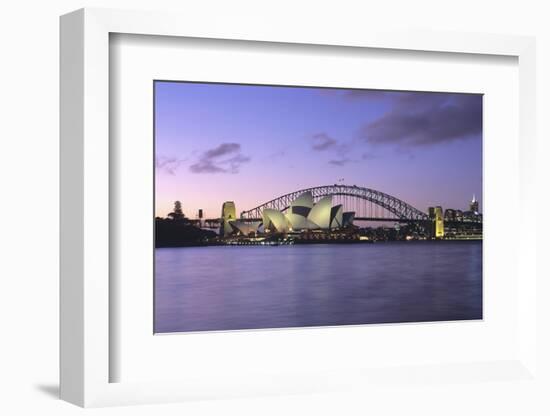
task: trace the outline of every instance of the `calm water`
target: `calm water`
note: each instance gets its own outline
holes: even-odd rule
[[[402,242],[350,245],[306,245],[267,247],[263,246],[231,247],[164,248],[156,250],[155,309],[155,332],[168,332],[290,327],[400,322],[482,319],[482,242]]]

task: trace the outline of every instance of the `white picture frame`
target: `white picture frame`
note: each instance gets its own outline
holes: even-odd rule
[[[534,179],[535,171],[535,42],[533,38],[516,36],[458,33],[403,32],[351,29],[347,32],[331,33],[319,28],[304,32],[297,27],[285,27],[244,20],[238,24],[221,19],[208,27],[190,17],[171,14],[100,9],[83,9],[61,17],[61,350],[61,398],[82,407],[179,401],[197,398],[247,396],[257,394],[312,392],[340,389],[352,380],[354,385],[373,385],[407,379],[411,371],[385,368],[363,374],[337,369],[323,379],[314,374],[299,376],[288,373],[277,377],[259,378],[236,383],[233,374],[221,374],[215,379],[196,379],[140,383],[110,382],[110,364],[117,358],[110,349],[110,315],[111,301],[109,240],[111,223],[109,201],[111,159],[109,155],[109,37],[111,33],[269,42],[342,47],[375,48],[461,54],[503,55],[517,57],[519,66],[520,212],[527,214],[535,199]],[[536,242],[535,228],[528,226],[528,215],[520,215],[520,224],[525,223],[524,232],[517,243],[518,265],[522,277],[518,292],[518,357],[498,363],[489,362],[455,365],[451,363],[419,369],[415,377],[432,380],[435,375],[479,383],[467,369],[501,372],[518,381],[537,378],[536,345]]]

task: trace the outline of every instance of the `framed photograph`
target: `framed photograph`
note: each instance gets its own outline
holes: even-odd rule
[[[526,37],[439,33],[329,33],[320,28],[305,35],[298,29],[243,23],[237,32],[229,22],[205,28],[188,17],[151,13],[86,9],[61,17],[61,397],[83,407],[291,393],[376,389],[389,383],[404,387],[412,383],[506,381],[536,383],[535,229],[527,225],[534,164],[534,40]],[[510,213],[519,213],[514,221],[522,233],[510,233]]]
[[[154,333],[327,326],[482,319],[482,94],[478,94],[210,83],[154,80],[155,200]],[[360,181],[366,181],[377,189],[366,187]]]

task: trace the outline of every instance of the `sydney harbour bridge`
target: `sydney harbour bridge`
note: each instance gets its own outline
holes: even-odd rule
[[[305,192],[311,192],[315,202],[324,197],[333,196],[333,204],[341,204],[344,211],[355,211],[355,221],[384,221],[413,222],[429,219],[426,214],[405,202],[393,196],[373,189],[355,186],[343,185],[328,185],[302,189],[279,197],[247,211],[241,212],[241,219],[260,219],[263,210],[269,208],[284,212],[299,195]]]
[[[355,211],[354,221],[380,221],[410,223],[424,222],[429,220],[428,215],[400,199],[378,190],[352,185],[341,185],[335,184],[301,189],[278,197],[248,210],[241,212],[240,219],[246,221],[261,221],[263,209],[273,209],[283,212],[288,209],[292,201],[305,192],[311,192],[315,202],[326,196],[332,196],[334,204],[341,204],[344,211]],[[208,227],[217,228],[221,219],[205,219],[204,224]]]

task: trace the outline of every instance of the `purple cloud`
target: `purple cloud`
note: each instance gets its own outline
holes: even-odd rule
[[[222,143],[222,144],[213,149],[208,150],[204,153],[203,157],[211,159],[221,156],[240,151],[241,146],[237,143]]]
[[[203,153],[197,162],[190,166],[190,171],[194,173],[229,173],[233,174],[238,173],[242,164],[250,161],[250,157],[240,154],[241,145],[237,143],[223,143],[218,146]]]
[[[343,159],[338,159],[330,160],[328,163],[335,166],[343,166],[349,163],[353,162],[353,160],[348,158],[341,158]]]
[[[349,99],[359,99],[373,101],[377,101],[394,100],[399,98],[402,96],[407,94],[406,92],[394,91],[378,90],[356,89],[349,90],[343,90],[343,97]]]
[[[346,100],[361,100],[375,102],[388,101],[397,99],[400,95],[407,94],[407,92],[369,89],[334,89],[330,88],[328,89],[320,89],[320,94],[325,95],[339,97]]]
[[[359,138],[371,144],[392,144],[402,146],[415,146],[428,145],[466,139],[481,135],[482,129],[482,96],[477,94],[408,93],[399,95],[392,110],[375,120],[361,127],[359,134]]]
[[[331,155],[334,159],[329,160],[328,163],[335,166],[343,166],[351,162],[357,162],[348,156],[352,153],[353,149],[352,143],[348,142],[341,142],[323,132],[310,136],[312,143],[312,149],[316,151],[325,151]]]
[[[155,166],[158,171],[164,172],[170,175],[175,175],[176,171],[183,162],[185,162],[185,159],[180,159],[173,157],[159,156],[155,158]]]
[[[322,151],[330,149],[337,145],[337,140],[336,140],[325,133],[318,133],[311,136],[312,144],[312,149],[318,151]]]

